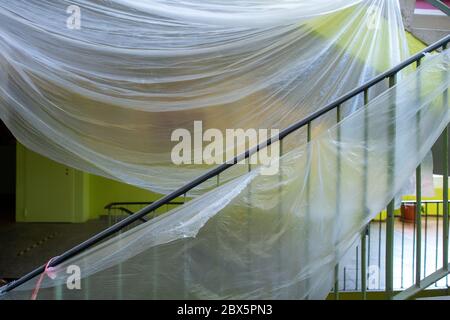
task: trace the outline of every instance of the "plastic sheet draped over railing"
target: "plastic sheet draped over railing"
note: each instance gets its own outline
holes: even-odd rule
[[[425,57],[421,67],[396,85],[335,126],[313,138],[311,142],[290,151],[279,160],[280,170],[277,176],[262,175],[260,169],[256,169],[201,196],[184,205],[86,251],[56,267],[54,281],[47,277],[44,281],[38,298],[91,299],[152,299],[184,298],[241,299],[276,299],[325,298],[332,287],[334,266],[359,235],[362,229],[399,191],[422,161],[449,122],[450,50],[444,53]],[[67,268],[72,265],[79,266],[83,278],[80,290],[67,290]],[[29,297],[36,280],[32,280],[7,294],[3,298],[17,299]]]
[[[282,129],[304,117],[379,73],[397,64],[409,55],[398,2],[390,0],[292,0],[274,1],[258,0],[234,1],[202,0],[196,1],[138,0],[89,1],[81,0],[0,0],[0,116],[19,141],[29,148],[52,159],[79,169],[163,193],[173,190],[210,169],[208,165],[174,165],[170,153],[176,142],[170,141],[174,129],[183,128],[193,131],[193,121],[202,121],[204,131],[210,128],[221,130],[243,128]],[[315,134],[329,127],[335,119],[325,118],[315,128]],[[292,148],[306,135],[299,131],[299,138],[286,141],[285,150]],[[246,169],[237,167],[221,180],[240,175]],[[362,104],[356,99],[345,106],[346,113]],[[373,93],[380,92],[387,84],[381,84]],[[201,188],[212,188],[212,183],[201,184]],[[192,154],[202,148],[192,145]]]

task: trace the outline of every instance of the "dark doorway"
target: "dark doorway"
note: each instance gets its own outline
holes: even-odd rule
[[[0,222],[15,222],[15,209],[16,187],[16,139],[0,119],[0,198]]]

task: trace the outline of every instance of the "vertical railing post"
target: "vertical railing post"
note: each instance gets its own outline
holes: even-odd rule
[[[416,196],[415,219],[416,223],[415,224],[416,243],[415,254],[416,259],[415,278],[414,282],[416,286],[420,287],[421,279],[422,248],[422,221],[421,216],[422,202],[421,183],[422,185],[421,176],[421,164],[416,169]],[[417,125],[417,132],[416,147],[418,151],[421,144],[420,134],[420,118],[421,120],[420,109],[417,115],[416,127]],[[420,76],[417,81],[417,86],[416,91],[418,95],[418,99],[420,99],[421,89]],[[416,64],[416,68],[419,68],[421,65],[421,59],[419,59]]]
[[[247,233],[246,231],[247,237],[247,242],[248,244],[252,243],[252,221],[251,208],[248,204],[247,207],[247,221],[246,225]],[[253,278],[254,277],[254,273],[252,272],[253,268],[253,260],[251,255],[251,251],[249,247],[247,247],[247,270],[249,278]],[[251,182],[247,187],[247,195],[249,200],[247,201],[251,201]],[[249,173],[252,170],[250,157],[247,158],[248,162],[248,167],[247,169]]]
[[[111,209],[111,207],[108,207],[108,212],[107,210],[108,214],[108,226],[111,226],[112,224]]]
[[[362,203],[363,207],[362,218],[364,221],[366,218],[367,200],[368,186],[368,167],[369,169],[368,160],[368,127],[369,123],[368,110],[367,105],[369,101],[369,93],[368,89],[365,89],[363,94],[364,112],[364,161],[363,188],[363,196]],[[362,297],[365,301],[367,298],[367,270],[366,251],[368,226],[365,226],[361,234],[361,287]]]
[[[123,300],[123,286],[124,288],[123,281],[123,273],[124,275],[123,268],[123,263],[119,263],[118,266],[118,277],[117,282],[118,280],[117,295],[117,299],[119,300]],[[123,232],[119,231],[118,237],[122,238],[122,233]],[[118,242],[121,243],[121,241]]]
[[[386,291],[387,297],[389,300],[392,296],[393,290],[393,257],[394,251],[393,253],[394,241],[394,202],[393,200],[387,205],[386,236],[386,275],[385,279],[386,283]]]
[[[419,165],[416,170],[416,209],[415,213],[416,227],[415,233],[416,231],[416,266],[415,281],[415,285],[419,287],[420,286],[421,278],[422,246],[422,231],[421,208],[421,166]]]
[[[311,140],[311,122],[308,122],[307,127],[307,142],[309,143]]]
[[[339,300],[339,264],[336,264],[334,272],[334,288],[335,300]]]
[[[311,221],[310,214],[311,214],[310,210],[311,202],[310,196],[310,192],[311,176],[312,178],[311,172],[312,164],[311,166],[312,153],[312,149],[310,143],[312,139],[312,123],[308,121],[307,126],[307,145],[308,167],[309,167],[308,171],[308,175],[306,178],[307,183],[306,188],[306,197],[307,201],[306,214],[306,222],[308,226]],[[309,263],[310,257],[310,244],[305,245],[307,251],[304,253],[306,254],[305,259],[306,263]],[[306,288],[309,293],[310,290],[310,281],[308,277],[305,283]],[[307,227],[305,231],[306,235],[306,238],[309,238],[309,228]],[[309,295],[305,296],[308,300]]]
[[[425,227],[424,244],[423,246],[424,250],[423,257],[424,255],[423,272],[423,276],[426,277],[427,275],[427,257],[428,251],[427,253],[428,241],[428,202],[425,202]]]
[[[366,294],[367,288],[367,263],[366,258],[367,230],[367,225],[362,232],[361,235],[361,289],[363,301],[367,299],[367,292]]]
[[[444,156],[443,173],[443,230],[443,268],[448,271],[449,267],[449,259],[448,255],[449,249],[449,222],[448,199],[448,163],[449,159],[448,152],[448,126],[444,129],[443,136],[443,152]],[[443,97],[444,105],[448,111],[448,89],[444,91]],[[449,80],[448,79],[448,72],[444,72],[445,81]],[[444,51],[447,47],[447,43],[443,45]],[[448,59],[446,62],[448,63]]]
[[[340,144],[341,136],[341,130],[339,124],[341,120],[341,105],[338,105],[336,111],[336,122],[338,123],[337,132],[337,163],[336,161],[337,166],[336,171],[337,169],[336,190],[336,211],[335,220],[338,221],[340,216],[340,209],[341,177],[341,148]],[[335,267],[335,299],[338,300],[339,298],[339,260]],[[338,231],[340,230],[336,230],[335,239],[336,241],[339,236]],[[345,280],[344,283],[345,286]]]
[[[449,159],[448,152],[448,126],[444,129],[443,146],[444,161],[443,168],[443,201],[444,199],[443,208],[443,268],[448,271],[449,269],[449,259],[448,255],[449,249],[449,222],[448,199],[448,163]],[[444,105],[448,110],[448,89],[444,91],[443,97]],[[448,43],[445,43],[442,48],[443,50],[447,50]],[[448,78],[448,72],[444,72],[445,82]],[[448,277],[445,278],[448,279]]]
[[[283,212],[283,197],[282,193],[283,189],[282,183],[283,179],[283,169],[282,165],[283,149],[283,141],[281,138],[279,141],[279,169],[278,176],[279,174],[278,181],[279,185],[278,190],[278,212],[281,216]],[[284,256],[286,256],[286,250],[285,250],[282,245],[282,249],[277,251],[277,255],[278,259],[277,263],[278,279],[279,284],[282,280],[282,264]]]
[[[152,299],[156,299],[157,298],[158,290],[159,278],[158,274],[159,270],[159,262],[158,251],[159,251],[158,247],[156,247],[152,249],[152,262],[153,268],[151,276],[152,280]],[[156,210],[155,210],[151,212],[151,219],[154,219],[157,215]]]
[[[443,208],[443,266],[444,270],[449,271],[449,258],[448,254],[449,250],[449,222],[448,199],[448,163],[449,159],[448,152],[448,125],[444,131],[444,137],[443,141],[444,147],[443,153],[444,155],[443,178],[443,201],[444,199]],[[443,99],[445,107],[448,109],[448,89],[444,91]],[[448,43],[443,44],[443,50],[446,50]],[[449,79],[448,78],[448,72],[445,72],[445,80]],[[446,284],[448,288],[448,275],[446,278]]]
[[[401,239],[401,271],[400,288],[403,289],[404,287],[404,238],[405,224],[404,219],[404,215],[401,211],[402,234]],[[402,204],[401,205],[402,207]]]
[[[435,239],[435,270],[436,272],[439,268],[438,267],[438,260],[439,242],[439,225],[440,207],[439,203],[435,203],[436,215],[436,220]],[[437,287],[437,281],[435,284],[435,287]]]
[[[386,295],[388,299],[391,299],[393,294],[393,266],[394,244],[394,199],[392,199],[387,206],[386,229],[386,240],[385,271],[385,279]],[[396,134],[395,95],[394,96],[392,114],[390,120],[391,122],[389,128],[389,139],[391,139],[394,146],[393,151],[389,154],[388,165],[388,189],[391,188],[395,190],[394,186],[395,180],[395,138]],[[392,88],[396,82],[396,75],[389,76],[389,87]]]
[[[443,268],[448,271],[449,260],[448,256],[449,248],[449,221],[448,198],[448,140],[448,128],[446,127],[444,131],[443,141],[444,147],[444,155],[443,178]]]
[[[219,281],[218,288],[219,292],[222,292],[223,282],[223,273],[221,269],[222,267],[220,258],[216,258],[216,267],[219,272]],[[217,247],[220,242],[219,235],[220,230],[219,229],[217,219],[214,226],[215,230],[215,240],[217,245]],[[217,174],[216,179],[216,187],[217,189],[220,185],[220,174]],[[184,203],[186,203],[186,194],[184,194]]]
[[[359,290],[358,289],[359,275],[359,246],[356,246],[355,252],[356,256],[355,266],[356,270],[355,275],[355,291]]]

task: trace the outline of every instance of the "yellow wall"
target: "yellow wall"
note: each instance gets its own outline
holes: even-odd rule
[[[98,176],[90,175],[90,204],[89,209],[91,218],[95,218],[105,213],[104,206],[107,204],[114,202],[145,202],[154,201],[161,196],[146,190]]]
[[[90,218],[88,209],[89,195],[88,174],[68,167],[50,160],[25,148],[25,147],[17,143],[16,154],[16,221],[21,222],[84,222]]]
[[[104,206],[110,202],[130,201],[145,202],[154,200],[161,196],[151,192],[101,177],[89,174],[70,168],[38,155],[18,144],[17,151],[17,163],[16,174],[17,178],[16,189],[16,221],[34,221],[83,222],[89,219],[94,219],[105,213]],[[412,54],[426,47],[418,40],[408,33],[408,41]]]
[[[27,149],[18,142],[17,147],[16,185],[16,221],[21,222],[82,222],[96,218],[105,213],[104,206],[111,202],[130,201],[152,201],[159,197],[154,193],[112,180],[82,172],[53,161]]]

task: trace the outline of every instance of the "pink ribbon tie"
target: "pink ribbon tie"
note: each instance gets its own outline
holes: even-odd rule
[[[46,265],[45,268],[44,272],[42,273],[41,274],[32,293],[31,300],[36,300],[37,298],[38,293],[41,286],[41,284],[45,275],[47,275],[50,279],[54,280],[57,277],[56,272],[56,268],[54,267],[50,267],[50,263],[57,257],[54,257],[49,260]]]

